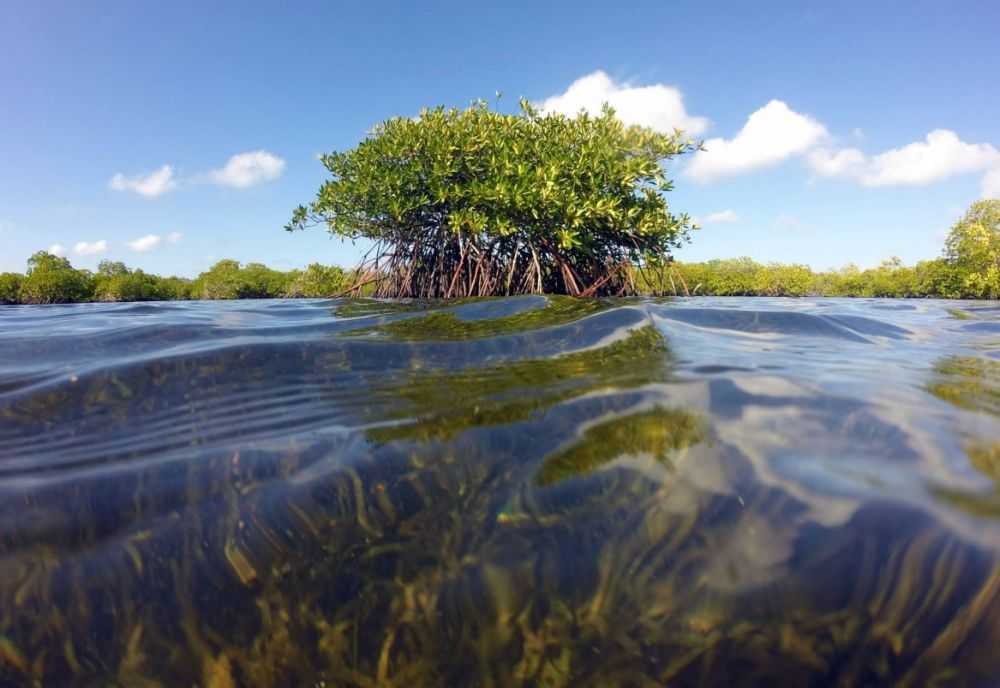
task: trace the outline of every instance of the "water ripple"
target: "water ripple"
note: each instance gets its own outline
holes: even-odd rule
[[[447,303],[331,300],[0,307],[0,623],[0,685],[150,685],[601,684],[843,685],[950,682],[956,667],[974,683],[1000,674],[1000,461],[1000,310],[992,303],[738,298],[583,300],[533,296]]]

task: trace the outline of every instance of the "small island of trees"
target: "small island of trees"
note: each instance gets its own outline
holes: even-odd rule
[[[546,292],[578,296],[634,294],[639,291],[636,275],[666,263],[672,250],[683,243],[691,226],[687,214],[672,214],[664,196],[673,186],[664,173],[663,162],[697,148],[678,131],[668,135],[638,126],[625,126],[608,105],[598,116],[541,114],[523,99],[520,114],[502,114],[480,102],[465,110],[439,108],[422,112],[418,118],[393,118],[381,124],[354,149],[321,157],[331,176],[310,205],[297,208],[287,229],[294,230],[321,223],[336,237],[371,240],[373,248],[355,274],[355,287],[371,284],[375,296],[439,298],[503,295]]]

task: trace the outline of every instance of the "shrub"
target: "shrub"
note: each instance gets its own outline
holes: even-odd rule
[[[25,277],[22,274],[6,272],[8,273],[0,273],[0,304],[15,304],[19,302],[19,292]]]
[[[94,279],[92,274],[87,271],[74,269],[68,260],[41,250],[29,258],[27,274],[20,287],[19,298],[22,303],[31,304],[44,304],[89,301],[94,294]]]
[[[95,280],[94,299],[100,301],[124,302],[135,301],[162,300],[173,297],[164,287],[162,278],[145,273],[141,270],[137,269],[133,271],[120,262],[102,261],[99,265]]]
[[[500,114],[479,103],[463,111],[439,108],[422,112],[417,119],[395,118],[382,123],[356,148],[323,156],[322,162],[332,175],[309,206],[296,208],[288,231],[322,223],[336,236],[374,241],[372,252],[355,275],[356,284],[374,280],[378,296],[455,297],[548,291],[580,295],[632,292],[636,289],[630,268],[662,260],[688,236],[689,217],[671,214],[663,193],[673,188],[660,163],[696,148],[677,131],[670,135],[624,125],[607,106],[599,116],[540,114],[523,100],[520,114]]]
[[[974,298],[1000,298],[1000,199],[978,201],[971,206],[963,218],[952,227],[945,243],[945,258],[961,275],[961,291],[963,296]]]
[[[198,299],[234,299],[239,298],[242,281],[241,270],[239,262],[234,260],[220,260],[207,270],[199,275],[192,284],[192,297]]]
[[[308,266],[305,271],[296,271],[285,293],[286,296],[293,297],[319,298],[336,296],[348,288],[348,276],[341,268],[334,266],[324,266],[314,262]]]

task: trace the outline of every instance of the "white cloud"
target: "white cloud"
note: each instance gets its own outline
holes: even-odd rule
[[[696,153],[687,167],[686,174],[698,181],[705,182],[742,173],[776,164],[790,157],[807,151],[828,136],[826,128],[817,120],[792,110],[781,100],[772,100],[768,104],[751,114],[742,128],[733,139],[713,138],[704,143],[705,150]]]
[[[546,99],[538,106],[543,111],[574,115],[584,110],[592,114],[598,114],[604,103],[610,104],[616,111],[617,116],[627,125],[640,125],[671,134],[675,128],[681,129],[687,134],[695,136],[705,131],[709,123],[708,119],[688,114],[684,105],[682,92],[675,87],[663,84],[640,86],[626,82],[616,83],[603,71],[598,70],[573,82],[564,93]]]
[[[837,151],[826,148],[821,148],[811,152],[808,157],[808,162],[811,168],[822,176],[832,177],[839,176],[852,176],[858,174],[866,162],[865,156],[860,150],[853,148],[848,148]]]
[[[207,173],[209,180],[217,184],[237,188],[246,188],[260,183],[278,178],[282,173],[286,164],[284,160],[264,150],[259,150],[238,154],[230,157],[225,166]]]
[[[74,252],[80,255],[97,255],[106,252],[107,248],[107,243],[105,239],[93,242],[88,242],[84,241],[78,242],[74,245]]]
[[[172,232],[166,236],[168,243],[174,244],[178,243],[182,238],[183,234],[179,232]]]
[[[982,181],[981,194],[983,199],[1000,199],[1000,166],[987,172]]]
[[[954,131],[938,129],[929,133],[924,142],[915,142],[901,148],[890,150],[871,158],[870,168],[862,178],[862,183],[868,186],[903,185],[924,185],[950,176],[984,169],[1000,160],[1000,153],[990,144],[969,144],[961,141]]]
[[[60,244],[57,243],[50,246],[47,253],[57,256],[64,256],[67,250]]]
[[[131,191],[148,198],[154,198],[170,191],[176,187],[177,183],[174,177],[174,172],[171,166],[166,164],[155,171],[146,175],[139,175],[132,177],[126,177],[120,173],[115,174],[109,182],[110,188],[117,191]]]
[[[132,241],[126,243],[133,250],[137,252],[145,252],[151,250],[156,247],[161,243],[162,239],[159,235],[153,234],[149,234]]]
[[[929,132],[925,139],[869,157],[857,149],[849,148],[838,151],[816,150],[809,158],[809,163],[813,170],[822,176],[850,178],[868,187],[893,186],[922,186],[953,176],[987,169],[1000,162],[1000,152],[990,144],[971,144],[962,141],[954,131],[939,129]]]
[[[727,210],[711,213],[703,217],[693,218],[696,225],[703,226],[714,224],[726,224],[738,222],[739,218],[736,212],[728,208]]]

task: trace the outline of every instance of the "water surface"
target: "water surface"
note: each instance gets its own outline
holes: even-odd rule
[[[1000,674],[1000,385],[1000,305],[983,302],[799,299],[577,300],[534,296],[447,304],[373,301],[285,301],[0,307],[0,685],[158,686],[667,685],[995,685]]]

